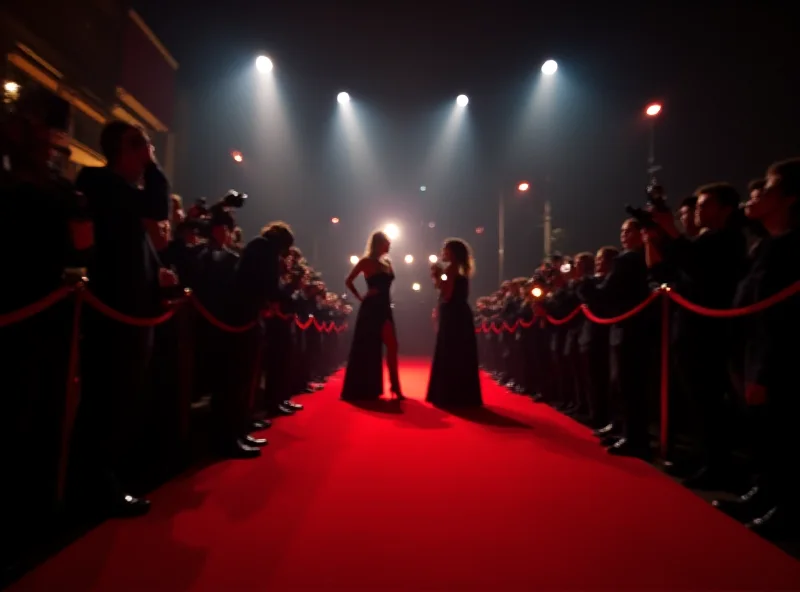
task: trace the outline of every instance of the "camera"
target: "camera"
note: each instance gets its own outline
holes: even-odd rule
[[[238,192],[239,191],[231,190],[222,198],[220,203],[225,207],[230,208],[236,208],[238,209],[243,207],[247,198],[247,194]]]
[[[663,187],[654,178],[645,190],[648,202],[654,210],[661,212],[670,211],[666,203],[666,198]],[[656,228],[658,225],[654,222],[650,212],[642,208],[636,208],[628,204],[625,208],[626,213],[640,224],[642,228],[649,229]]]

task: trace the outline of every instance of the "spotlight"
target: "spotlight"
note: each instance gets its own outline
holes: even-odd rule
[[[425,192],[427,189],[427,187],[423,185],[423,186],[420,187],[420,190],[421,192]]]
[[[436,226],[435,222],[433,221],[432,221],[428,223],[428,227],[431,229],[435,228]]]
[[[337,99],[338,103],[343,104],[349,103],[350,99],[349,93],[345,92],[341,92],[337,95]]]
[[[458,106],[463,107],[467,106],[469,100],[467,96],[462,94],[457,97],[456,101]]]
[[[419,283],[413,283],[412,286],[412,290],[415,291],[420,291],[421,287]]]
[[[525,192],[529,190],[530,186],[528,182],[521,182],[518,186],[518,190],[521,192]]]
[[[544,62],[541,68],[542,73],[549,76],[555,74],[558,68],[557,62],[551,59]]]
[[[395,240],[399,235],[399,229],[397,225],[393,224],[387,224],[383,231],[390,240]]]
[[[484,227],[477,227],[475,230],[476,234],[483,234],[484,232]]]
[[[4,89],[6,93],[13,95],[18,93],[20,89],[20,85],[18,83],[11,81],[7,81],[4,85]]]
[[[338,224],[340,221],[340,219],[336,217],[332,217],[334,218],[331,218],[331,223],[334,224]]]
[[[440,275],[441,281],[447,281],[448,277],[446,274],[442,274],[441,277]]]
[[[429,262],[432,264],[434,264],[438,262],[438,257],[435,255],[433,254],[429,256]]]
[[[661,112],[662,108],[661,104],[655,103],[648,106],[645,111],[647,116],[653,117],[657,116]]]
[[[269,73],[273,68],[273,64],[271,60],[267,57],[262,55],[256,59],[256,66],[257,70],[261,73]]]
[[[409,254],[405,256],[404,260],[406,264],[410,264],[413,263],[414,259],[415,258],[411,255]]]
[[[537,287],[534,287],[531,292],[534,298],[539,298],[542,296],[542,292],[541,288]]]
[[[243,161],[243,156],[241,152],[237,151],[233,151],[232,153],[232,157],[234,161],[238,163],[242,163]]]
[[[351,255],[349,260],[352,265],[356,265],[359,261],[359,257],[355,255]]]

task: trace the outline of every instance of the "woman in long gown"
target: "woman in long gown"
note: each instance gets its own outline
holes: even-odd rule
[[[459,239],[448,239],[443,246],[442,259],[446,267],[432,266],[432,277],[440,292],[437,339],[426,400],[439,407],[473,407],[482,405],[482,399],[478,363],[478,352],[472,311],[468,303],[470,277],[474,268],[471,251],[467,243]]]
[[[368,241],[365,255],[354,267],[346,280],[346,286],[361,303],[358,313],[341,396],[345,400],[376,400],[383,394],[382,350],[386,346],[386,360],[390,377],[391,391],[397,399],[403,399],[398,374],[398,347],[394,322],[391,307],[390,288],[395,276],[390,262],[387,257],[390,247],[390,240],[385,233],[379,231],[372,234]],[[353,282],[360,274],[364,275],[369,290],[362,298]]]

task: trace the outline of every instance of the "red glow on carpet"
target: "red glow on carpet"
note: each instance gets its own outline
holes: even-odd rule
[[[643,462],[607,456],[585,428],[528,398],[507,393],[484,378],[486,410],[454,416],[424,404],[429,362],[408,359],[402,363],[401,378],[408,401],[356,406],[338,400],[342,374],[333,377],[324,391],[300,398],[307,410],[277,422],[267,434],[271,443],[260,460],[225,462],[180,477],[152,495],[153,512],[142,520],[107,522],[27,576],[14,588],[18,590],[459,590],[648,590],[797,589],[800,584],[799,564]]]

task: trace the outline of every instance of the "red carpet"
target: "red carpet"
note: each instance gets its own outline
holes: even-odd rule
[[[153,512],[142,520],[108,522],[24,578],[16,590],[215,590],[484,590],[784,590],[800,588],[800,565],[640,461],[607,457],[585,429],[544,406],[505,392],[484,379],[485,414],[461,419],[423,404],[428,368],[426,361],[404,361],[401,374],[408,400],[400,410],[388,404],[381,410],[364,410],[337,400],[342,376],[333,377],[325,391],[302,398],[307,410],[278,422],[268,434],[271,443],[260,460],[221,463],[174,481],[152,495]]]

